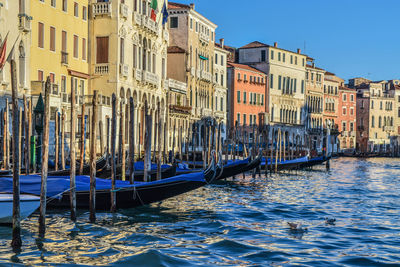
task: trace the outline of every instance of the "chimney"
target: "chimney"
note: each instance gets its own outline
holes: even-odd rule
[[[313,61],[312,66],[314,69],[315,67],[315,63]]]
[[[278,47],[278,43],[276,42],[274,42],[274,47],[277,48]]]
[[[224,38],[220,38],[220,42],[221,48],[224,48]]]
[[[298,54],[301,54],[301,49],[298,48],[297,51]]]
[[[190,3],[190,8],[194,10],[195,10],[195,4],[194,3]]]

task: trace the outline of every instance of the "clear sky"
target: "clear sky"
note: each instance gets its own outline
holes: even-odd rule
[[[235,47],[239,47],[256,40],[272,45],[276,41],[279,47],[295,51],[299,48],[308,55],[314,58],[317,66],[328,70],[345,79],[356,77],[365,77],[373,80],[400,79],[400,0],[239,0],[181,0],[176,2],[188,4],[195,3],[195,10],[217,24],[217,38],[225,38],[225,43]]]

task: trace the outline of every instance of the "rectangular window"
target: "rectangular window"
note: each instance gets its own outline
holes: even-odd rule
[[[86,42],[86,39],[84,38],[82,38],[82,59],[85,60],[87,59]]]
[[[79,48],[78,50],[79,43],[78,45],[79,39],[77,35],[74,35],[74,41],[73,45],[74,43],[73,52],[74,58],[78,58],[79,54]]]
[[[87,19],[87,7],[85,6],[83,6],[82,11],[82,19],[86,21]]]
[[[293,55],[290,55],[290,64],[293,64]]]
[[[237,75],[237,79],[240,80],[241,80],[241,76],[239,72]]]
[[[272,49],[270,52],[271,56],[271,60],[275,59],[274,58],[274,51]]]
[[[278,52],[278,61],[281,61],[281,54],[282,53]]]
[[[62,31],[62,52],[66,52],[67,50],[67,33],[66,31]]]
[[[108,63],[109,44],[109,37],[96,37],[96,62],[97,64]]]
[[[51,51],[55,51],[55,42],[56,36],[55,37],[56,32],[55,34],[55,29],[54,27],[50,27],[50,49]]]
[[[261,50],[261,62],[265,62],[266,60],[266,51],[265,50]]]
[[[302,80],[301,83],[301,93],[304,94],[304,80]]]
[[[343,115],[346,115],[346,107],[343,107]]]
[[[298,63],[297,59],[298,60],[297,56],[295,56],[295,57],[295,65],[299,64]]]
[[[285,53],[283,53],[283,62],[285,62]]]
[[[303,57],[302,61],[302,65],[304,68],[305,64],[305,59]]]
[[[237,91],[237,103],[240,103],[240,91]]]
[[[261,98],[261,105],[264,105],[264,95],[262,93]]]
[[[38,71],[38,81],[43,81],[43,71],[39,70]]]
[[[347,98],[346,94],[343,94],[343,101],[346,102]]]
[[[221,66],[224,66],[224,57],[225,56],[221,55],[221,64],[220,62]]]
[[[350,122],[350,131],[354,131],[354,123],[352,122]]]
[[[247,98],[247,93],[245,92],[243,92],[243,103],[246,104]]]
[[[75,2],[74,5],[74,16],[77,17],[79,16],[78,11],[79,8],[78,3]]]
[[[296,94],[297,88],[297,79],[294,79],[294,88],[293,89]]]
[[[282,86],[282,77],[280,74],[278,77],[278,90],[281,90]]]
[[[218,56],[219,55],[215,54],[215,64],[218,64]]]
[[[133,67],[136,68],[137,68],[137,46],[135,45],[133,45]]]
[[[178,28],[178,17],[171,17],[170,20],[170,28]]]
[[[51,0],[51,5],[52,7],[56,7],[56,0]]]
[[[62,10],[65,12],[67,12],[67,4],[68,0],[62,0]]]
[[[342,125],[343,129],[341,130],[346,131],[346,122],[342,122]]]
[[[61,92],[65,93],[66,91],[66,76],[61,76]]]
[[[354,115],[354,109],[352,107],[350,110],[350,115]]]
[[[123,64],[124,62],[124,38],[120,38],[120,63]]]
[[[224,76],[225,75],[221,74],[221,86],[224,86]]]
[[[38,47],[40,48],[44,48],[44,24],[40,22],[38,24]]]
[[[54,73],[50,73],[49,75],[50,79],[50,81],[53,85],[55,82],[55,74]]]
[[[274,86],[273,83],[274,83],[273,79],[274,77],[272,73],[270,76],[270,87],[272,90]]]
[[[354,95],[352,93],[350,96],[351,101],[354,102]]]
[[[193,19],[191,17],[190,22],[190,29],[193,29]]]
[[[237,113],[237,123],[240,124],[240,113]]]
[[[246,114],[243,114],[243,125],[246,125]],[[250,119],[251,121],[251,117],[250,115]]]

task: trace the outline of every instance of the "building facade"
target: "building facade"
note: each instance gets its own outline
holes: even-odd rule
[[[168,89],[167,73],[166,69],[167,61],[167,51],[169,36],[167,24],[163,24],[162,11],[164,2],[159,4],[155,21],[151,19],[151,1],[146,0],[122,1],[106,1],[98,0],[91,3],[90,38],[90,91],[96,90],[100,92],[101,105],[99,117],[106,122],[111,116],[111,97],[114,92],[118,99],[117,106],[127,109],[130,97],[134,100],[135,143],[142,149],[144,141],[144,120],[145,103],[147,103],[148,113],[153,115],[152,126],[152,137],[154,133],[156,124],[157,105],[160,101],[160,110],[162,118],[166,120],[166,97]],[[127,114],[124,125],[123,138],[128,139],[128,125],[129,119]]]
[[[339,137],[340,150],[343,151],[349,150],[351,152],[355,151],[356,145],[356,119],[357,121],[356,113],[357,109],[356,104],[356,90],[341,86],[339,88],[339,95],[338,118],[337,122],[338,122]]]
[[[305,120],[305,82],[306,64],[307,56],[301,53],[300,49],[295,52],[279,48],[276,42],[273,47],[259,42],[253,42],[238,49],[238,56],[239,63],[248,64],[266,73],[268,78],[269,98],[268,105],[269,122],[273,130],[276,128],[283,130],[287,143],[304,143],[305,130],[304,126]]]
[[[68,120],[70,117],[69,113],[70,107],[70,96],[71,90],[75,90],[77,103],[82,104],[87,101],[89,79],[88,42],[89,38],[88,33],[89,14],[88,13],[88,0],[78,0],[73,2],[69,1],[30,1],[30,11],[32,31],[31,33],[32,39],[30,46],[30,52],[31,56],[30,65],[30,72],[32,95],[37,96],[44,91],[44,83],[49,75],[51,84],[50,101],[50,111],[53,117],[56,111],[66,110]]]
[[[30,75],[29,66],[30,58],[31,26],[30,4],[30,0],[23,0],[19,1],[4,1],[0,2],[0,47],[7,37],[6,46],[6,52],[5,56],[8,57],[14,45],[14,52],[13,57],[16,63],[18,84],[18,93],[20,98],[24,94],[30,97]],[[1,98],[0,104],[1,108],[5,106],[5,99],[11,99],[11,77],[10,64],[6,61],[4,66],[0,71],[0,89],[1,95],[6,96]]]
[[[322,152],[323,145],[323,114],[324,92],[323,88],[324,84],[324,76],[325,72],[323,69],[317,68],[313,62],[306,65],[306,77],[305,81],[306,85],[305,93],[306,103],[306,113],[305,126],[308,136],[307,142],[311,150],[318,153]],[[312,61],[312,59],[308,59]]]
[[[178,3],[168,2],[170,46],[175,46],[187,51],[188,56],[185,68],[181,68],[181,76],[185,76],[189,100],[189,105],[192,107],[191,112],[190,124],[196,124],[192,127],[195,131],[197,136],[196,140],[200,140],[196,144],[201,147],[203,144],[206,128],[211,122],[215,115],[214,111],[215,105],[215,91],[216,89],[214,77],[215,57],[215,31],[217,26],[195,10],[195,4],[186,5]],[[169,62],[168,65],[174,64],[174,62]]]

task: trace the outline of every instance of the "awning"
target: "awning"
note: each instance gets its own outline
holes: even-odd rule
[[[199,55],[199,58],[204,60],[208,60],[208,58],[201,55]]]

